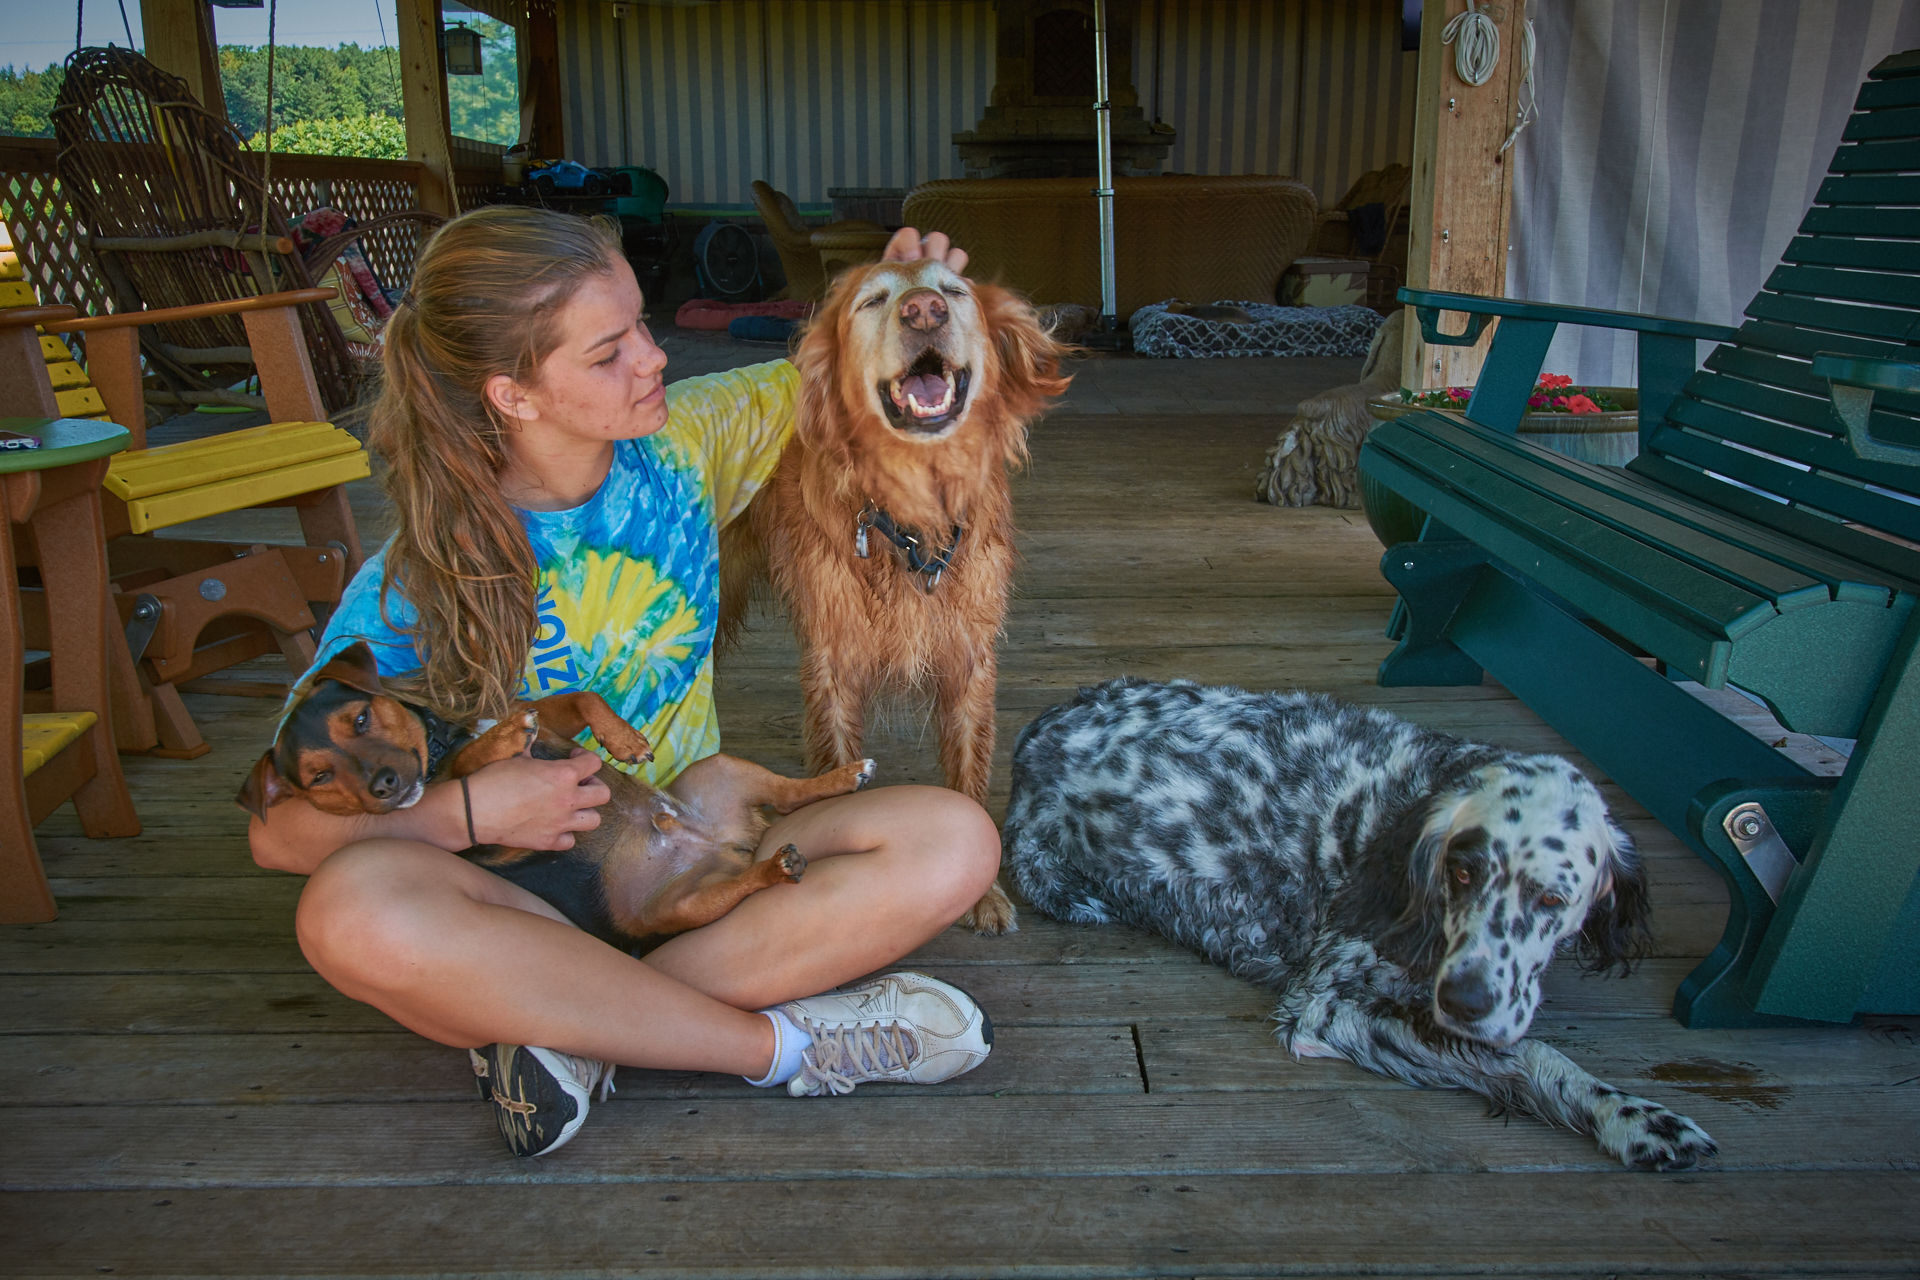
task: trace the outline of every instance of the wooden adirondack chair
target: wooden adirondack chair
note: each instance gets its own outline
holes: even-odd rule
[[[1429,513],[1421,540],[1388,549],[1382,571],[1401,593],[1400,646],[1381,666],[1382,684],[1466,684],[1490,671],[1726,876],[1733,905],[1721,945],[1680,986],[1674,1012],[1688,1026],[1745,1025],[1793,1019],[1847,1021],[1860,1012],[1920,1013],[1920,841],[1908,809],[1920,753],[1920,219],[1920,51],[1888,58],[1872,71],[1814,207],[1740,327],[1407,289],[1428,342],[1470,344],[1494,317],[1499,326],[1464,423],[1427,413],[1378,426],[1361,454],[1362,474]],[[1581,463],[1524,443],[1514,434],[1558,323],[1607,326],[1639,333],[1641,455],[1623,470]],[[1788,729],[1856,741],[1843,778],[1817,778],[1671,684],[1670,677],[1757,694]],[[1442,311],[1469,312],[1467,333],[1450,339],[1437,329]],[[1696,373],[1694,340],[1720,343]]]
[[[133,447],[115,457],[104,478],[104,516],[115,602],[130,645],[112,653],[116,738],[120,749],[191,758],[209,750],[176,691],[179,684],[261,654],[284,653],[297,676],[311,660],[316,613],[336,602],[363,555],[343,484],[370,474],[367,452],[350,434],[326,422],[295,309],[330,298],[330,290],[303,290],[168,312],[140,312],[76,319],[68,307],[38,308],[11,249],[0,243],[0,309],[32,307],[31,323],[0,327],[0,387],[19,411],[50,417],[103,417],[129,429]],[[148,449],[140,358],[140,326],[194,319],[197,311],[236,316],[243,320],[274,424]],[[309,545],[276,547],[148,536],[174,524],[256,506],[294,506]],[[29,647],[49,648],[47,607],[37,589],[21,593]],[[87,334],[88,368],[82,369],[58,335],[69,331]],[[30,539],[16,539],[20,564],[34,567],[39,556]]]

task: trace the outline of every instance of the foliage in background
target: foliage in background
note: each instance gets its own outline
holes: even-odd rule
[[[344,44],[337,47],[280,46],[275,53],[274,84],[275,149],[313,151],[306,141],[323,136],[319,122],[336,123],[343,149],[334,154],[404,156],[404,145],[397,151],[366,148],[389,147],[388,135],[399,133],[404,116],[398,80],[398,55],[395,49]],[[483,76],[449,76],[449,108],[455,135],[510,145],[518,135],[518,92],[513,30],[507,25],[474,14],[468,24],[483,37]],[[52,137],[49,115],[64,76],[60,64],[38,72],[0,66],[0,135]],[[267,70],[266,49],[229,45],[218,50],[224,99],[230,121],[242,137],[255,138],[264,129]],[[299,130],[297,146],[282,141],[284,124]]]
[[[31,70],[17,71],[10,65],[0,68],[0,134],[16,136],[52,137],[52,129],[48,113],[54,104],[63,78],[62,67],[55,63],[39,73]]]
[[[452,133],[457,136],[495,144],[512,145],[519,139],[519,96],[514,31],[510,25],[474,13],[460,18],[483,38],[482,76],[447,76]]]
[[[333,120],[309,120],[275,127],[272,143],[276,152],[390,159],[404,159],[407,154],[405,127],[400,121],[385,115],[362,115]],[[249,140],[249,145],[256,150],[265,148],[264,132],[256,132]]]

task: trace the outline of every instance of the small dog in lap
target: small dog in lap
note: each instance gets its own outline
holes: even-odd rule
[[[1540,1001],[1540,976],[1557,951],[1571,947],[1594,972],[1626,967],[1646,938],[1646,877],[1630,841],[1611,820],[1599,791],[1564,759],[1475,744],[1322,696],[1122,679],[1087,690],[1027,725],[1016,744],[1004,843],[1017,887],[1041,911],[1078,923],[1122,922],[1166,934],[1245,978],[1280,990],[1278,1035],[1298,1057],[1335,1056],[1416,1085],[1473,1089],[1503,1106],[1592,1135],[1603,1149],[1634,1169],[1683,1169],[1716,1152],[1712,1139],[1689,1119],[1600,1082],[1554,1049],[1524,1037]]]

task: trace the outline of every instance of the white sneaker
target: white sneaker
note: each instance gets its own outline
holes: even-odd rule
[[[992,1022],[971,998],[955,986],[915,972],[899,972],[862,984],[783,1004],[778,1009],[811,1036],[800,1073],[787,1083],[792,1097],[851,1093],[857,1084],[878,1081],[929,1084],[948,1080],[973,1068],[988,1058],[993,1040]]]
[[[566,1054],[540,1047],[496,1043],[468,1053],[483,1096],[492,1102],[500,1132],[515,1155],[536,1156],[552,1152],[570,1140],[581,1129],[589,1109],[589,1100],[597,1084],[601,1102],[613,1091],[614,1065],[608,1062]]]

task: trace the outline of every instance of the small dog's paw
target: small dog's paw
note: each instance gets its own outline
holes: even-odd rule
[[[631,765],[652,761],[654,757],[649,740],[642,734],[623,723],[616,727],[611,727],[605,736],[596,735],[601,746],[617,761]]]
[[[793,843],[782,847],[777,853],[774,859],[789,881],[795,883],[799,882],[808,864],[807,860]]]
[[[1596,1136],[1602,1149],[1617,1156],[1630,1169],[1654,1171],[1689,1169],[1718,1152],[1717,1144],[1692,1120],[1645,1099],[1622,1094],[1613,1099],[1612,1115],[1600,1115]]]
[[[517,718],[520,728],[524,735],[524,740],[521,750],[522,755],[530,752],[539,735],[539,715],[536,709],[529,705]]]
[[[876,761],[870,758],[859,761],[859,769],[854,778],[855,790],[860,790],[870,783],[877,771]]]
[[[995,883],[989,890],[957,923],[982,935],[998,935],[1018,931],[1016,910],[999,884]]]

